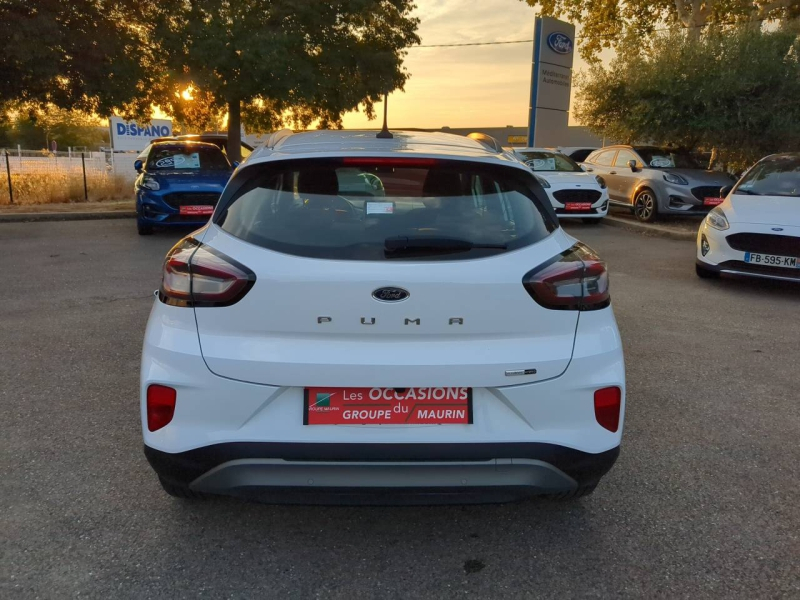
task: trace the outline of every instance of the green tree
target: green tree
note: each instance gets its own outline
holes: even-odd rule
[[[598,134],[623,142],[646,142],[690,148],[718,149],[720,159],[740,169],[769,153],[798,149],[800,143],[800,40],[797,27],[787,26],[774,32],[746,27],[724,31],[712,29],[695,41],[684,31],[668,32],[652,37],[647,53],[621,45],[617,57],[606,67],[595,65],[577,80],[576,117]]]
[[[241,121],[247,127],[260,131],[276,129],[287,122],[305,128],[316,119],[324,127],[340,125],[342,115],[361,106],[370,117],[374,116],[373,104],[385,93],[402,88],[409,75],[403,66],[404,48],[419,42],[416,32],[418,19],[410,17],[413,0],[336,0],[321,2],[314,0],[163,0],[152,6],[146,21],[154,25],[149,35],[167,63],[169,81],[185,86],[190,85],[208,95],[210,110],[227,111],[229,146],[233,160],[238,158]]]
[[[580,47],[581,55],[590,62],[596,60],[599,52],[604,48],[615,48],[621,44],[630,45],[647,38],[656,30],[669,26],[680,26],[687,29],[691,38],[699,39],[703,27],[710,24],[727,24],[758,23],[767,19],[788,19],[800,16],[800,1],[796,0],[519,0],[540,8],[543,15],[561,17],[582,25]]]
[[[105,140],[100,118],[77,111],[61,109],[54,106],[39,107],[35,106],[18,106],[11,112],[14,116],[13,125],[8,132],[9,144],[14,146],[18,144],[27,149],[49,149],[51,141],[56,141],[60,150],[65,150],[69,147],[82,147],[95,148]]]
[[[51,105],[109,116],[116,108],[140,116],[149,114],[151,98],[145,92],[151,87],[148,82],[159,77],[157,55],[146,41],[146,21],[141,12],[148,4],[132,0],[3,0],[0,4],[0,38],[5,42],[0,57],[0,104],[12,101]]]

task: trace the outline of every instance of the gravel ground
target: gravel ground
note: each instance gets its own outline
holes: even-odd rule
[[[140,345],[163,254],[182,234],[168,232],[140,239],[131,220],[52,223],[0,224],[0,269],[6,282],[0,289],[0,400],[2,404],[0,471],[0,596],[7,598],[389,598],[451,597],[518,598],[795,598],[800,597],[800,504],[797,493],[800,470],[798,390],[800,320],[800,289],[750,281],[702,281],[693,274],[693,243],[643,237],[611,227],[571,225],[569,231],[598,250],[610,264],[615,309],[627,352],[629,406],[621,458],[593,496],[570,503],[535,501],[499,506],[404,508],[271,507],[224,499],[195,504],[172,499],[161,491],[142,454],[137,400]]]

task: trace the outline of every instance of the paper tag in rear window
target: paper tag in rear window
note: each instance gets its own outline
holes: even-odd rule
[[[375,202],[369,201],[365,203],[367,215],[380,214],[393,214],[395,206],[393,202]]]
[[[444,424],[472,424],[472,388],[357,388],[317,387],[304,389],[304,425],[379,425]]]

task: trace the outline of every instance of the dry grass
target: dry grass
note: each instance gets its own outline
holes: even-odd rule
[[[11,174],[15,205],[23,205],[85,202],[82,172],[57,172]],[[132,182],[124,177],[112,173],[87,171],[88,200],[93,202],[111,200],[127,199],[133,196]],[[0,205],[9,205],[8,183],[7,178],[4,176],[0,178]]]

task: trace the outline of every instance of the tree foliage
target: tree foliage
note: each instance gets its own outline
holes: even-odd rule
[[[605,48],[614,48],[648,38],[658,29],[680,26],[687,29],[690,37],[699,38],[703,27],[712,24],[719,26],[747,23],[758,23],[767,19],[787,19],[800,17],[800,0],[520,0],[541,9],[542,14],[562,18],[582,24],[580,46],[581,56],[591,62],[596,60],[599,52]]]
[[[273,130],[287,121],[304,128],[317,119],[323,127],[340,124],[343,113],[363,106],[368,115],[373,116],[373,105],[385,93],[403,87],[408,75],[403,66],[403,48],[419,42],[416,32],[418,20],[411,17],[412,0],[338,0],[323,2],[311,0],[160,0],[147,20],[154,25],[151,35],[169,70],[170,79],[206,92],[211,107],[229,113],[229,147],[238,148],[239,116],[241,111],[245,125],[256,130]]]
[[[58,106],[108,116],[116,109],[141,114],[150,112],[149,100],[145,93],[152,73],[157,73],[144,37],[145,29],[136,25],[141,19],[139,7],[143,4],[134,0],[1,0],[0,5],[0,37],[5,42],[0,57],[0,106],[12,101]]]
[[[744,27],[733,31],[710,30],[698,40],[691,39],[684,31],[674,31],[654,36],[646,53],[624,45],[607,68],[597,64],[578,78],[577,118],[596,133],[623,142],[649,142],[687,147],[717,148],[723,161],[742,167],[772,152],[797,149],[800,145],[800,40],[797,27],[787,26],[775,32]]]

